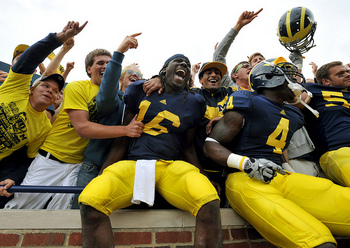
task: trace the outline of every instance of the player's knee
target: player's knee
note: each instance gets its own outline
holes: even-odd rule
[[[213,216],[219,213],[220,209],[220,204],[219,200],[213,200],[203,205],[200,209],[198,213],[198,214],[202,213],[209,214],[211,216]]]
[[[81,217],[83,222],[87,223],[88,222],[93,223],[97,223],[103,220],[106,216],[106,215],[92,207],[84,204],[80,204],[80,211]]]

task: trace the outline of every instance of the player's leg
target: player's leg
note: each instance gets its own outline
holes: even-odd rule
[[[350,147],[344,147],[337,150],[331,151],[330,151],[322,155],[320,159],[320,165],[322,169],[328,178],[339,184],[343,186],[350,187]]]
[[[195,247],[223,247],[222,238],[222,228],[221,224],[220,205],[220,200],[214,200],[202,206],[198,212],[196,217],[195,238]]]
[[[222,232],[219,199],[216,190],[207,178],[199,172],[197,168],[190,164],[183,161],[175,161],[172,163],[161,161],[156,162],[156,188],[163,197],[171,204],[180,209],[191,212],[192,215],[196,217],[195,247],[200,247],[204,246],[211,247],[222,247]]]
[[[101,175],[95,178],[88,184],[80,195],[79,200],[81,212],[82,224],[83,226],[82,231],[83,247],[90,247],[91,244],[110,244],[113,240],[112,228],[108,217],[114,210],[124,208],[131,205],[131,201],[133,192],[134,177],[135,171],[135,161],[121,161],[106,168]]]
[[[282,192],[283,186],[279,179],[285,178],[279,174],[270,184],[266,184],[260,181],[249,178],[247,174],[243,172],[230,173],[226,183],[226,193],[231,206],[235,211],[253,225],[258,232],[271,243],[279,247],[314,247],[328,243],[337,244],[328,228],[313,216],[293,202],[285,198]]]
[[[112,229],[109,217],[105,214],[87,205],[80,204],[80,209],[82,224],[82,247],[86,248],[95,247],[114,247],[114,242]]]
[[[322,178],[313,177],[296,173],[285,177],[282,177],[283,193],[287,199],[292,201],[326,225],[334,235],[345,236],[350,236],[350,187],[345,187],[335,184],[330,180]]]

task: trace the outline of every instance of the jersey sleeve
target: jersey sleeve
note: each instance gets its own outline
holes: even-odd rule
[[[145,94],[142,87],[145,80],[141,80],[131,84],[126,88],[125,93],[123,97],[123,99],[127,109],[128,109],[134,114],[136,114],[138,112],[139,104],[141,100],[145,95]]]
[[[249,110],[251,105],[251,95],[252,93],[248,91],[238,91],[233,93],[229,96],[229,97],[227,101],[226,106],[223,112],[225,114],[226,112],[231,110],[239,112],[241,114],[243,114]]]

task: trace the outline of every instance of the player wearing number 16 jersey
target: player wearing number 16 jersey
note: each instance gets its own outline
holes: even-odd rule
[[[113,235],[108,216],[116,209],[124,208],[140,201],[144,202],[151,206],[154,200],[151,196],[155,189],[171,204],[178,208],[188,211],[197,218],[195,240],[195,247],[222,247],[222,235],[219,204],[219,198],[214,187],[206,177],[192,163],[198,166],[198,161],[193,143],[195,128],[204,116],[206,104],[202,96],[190,91],[187,84],[190,76],[190,63],[187,57],[181,54],[176,54],[167,60],[159,74],[164,88],[164,93],[160,95],[155,91],[147,98],[142,88],[143,81],[136,82],[128,86],[124,96],[126,107],[126,123],[131,120],[133,116],[137,114],[137,120],[144,122],[144,128],[141,136],[131,140],[128,149],[128,160],[122,160],[105,168],[102,174],[89,183],[80,196],[81,210],[83,229],[83,247],[93,244],[98,244],[105,247],[113,247]],[[126,147],[115,150],[120,160],[124,155],[122,151]]]
[[[303,125],[303,119],[299,110],[284,103],[294,99],[295,95],[292,89],[299,87],[296,78],[298,76],[305,80],[294,65],[280,58],[261,62],[252,69],[249,78],[251,87],[254,92],[236,92],[231,95],[228,101],[224,116],[216,125],[204,144],[204,152],[212,159],[224,166],[239,169],[243,172],[229,173],[226,183],[226,194],[229,202],[233,209],[255,227],[260,234],[277,247],[335,247],[336,241],[332,235],[350,236],[350,188],[338,186],[330,180],[297,173],[287,174],[281,169],[279,157],[288,144],[294,131]]]
[[[206,106],[203,97],[198,94],[189,93],[184,91],[174,94],[157,94],[156,92],[147,97],[142,88],[144,81],[139,81],[130,85],[126,90],[124,97],[124,101],[128,109],[133,113],[138,114],[137,120],[145,123],[143,134],[139,138],[131,140],[129,145],[128,158],[133,160],[144,159],[178,160],[182,158],[184,137],[187,130],[198,126],[204,115]],[[153,141],[156,137],[156,143]]]

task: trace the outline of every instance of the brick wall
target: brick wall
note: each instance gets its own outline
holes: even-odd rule
[[[45,210],[2,210],[0,217],[1,228],[0,231],[0,247],[81,247],[81,228],[79,211],[75,210],[62,211],[60,210],[53,211]],[[192,247],[194,239],[194,218],[187,213],[179,210],[148,210],[144,211],[136,210],[121,210],[111,215],[111,221],[113,228],[116,247],[150,247],[179,248]],[[261,237],[259,233],[230,209],[222,209],[221,214],[222,218],[224,246],[226,248],[269,248],[275,247]],[[338,244],[338,248],[350,247],[350,237],[337,237]]]

